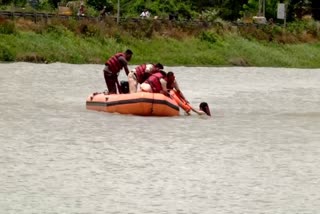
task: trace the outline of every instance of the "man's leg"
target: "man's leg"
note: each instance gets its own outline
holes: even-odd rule
[[[116,82],[116,78],[115,78],[111,75],[105,72],[104,73],[104,77],[108,90],[108,94],[117,94]]]
[[[136,93],[137,91],[137,82],[135,74],[132,72],[131,71],[128,75],[128,80],[130,93]]]

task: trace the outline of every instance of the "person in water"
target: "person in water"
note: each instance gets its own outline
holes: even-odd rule
[[[120,72],[123,67],[127,76],[129,74],[128,63],[131,59],[133,52],[129,49],[128,49],[123,53],[117,53],[111,57],[105,62],[105,66],[103,71],[104,75],[104,77],[108,90],[108,94],[116,94],[117,92],[117,88],[119,93],[122,93],[118,79],[119,72]]]
[[[152,75],[152,74],[160,72],[161,69],[163,69],[163,65],[159,63],[155,64],[143,64],[138,66],[130,71],[128,75],[128,81],[129,85],[130,93],[134,93],[137,92],[137,89],[139,83],[140,85],[148,78]]]
[[[168,72],[167,75],[167,90],[172,91],[170,92],[174,91],[179,99],[178,103],[179,102],[180,102],[184,103],[183,108],[188,115],[190,115],[190,111],[192,111],[198,114],[198,115],[202,115],[206,114],[208,115],[206,111],[202,110],[205,109],[205,103],[202,103],[200,110],[195,109],[185,97],[181,91],[179,86],[176,80],[175,76],[173,72]],[[172,93],[170,93],[171,97],[172,98],[173,98]],[[206,109],[209,110],[209,109],[210,108]],[[208,106],[207,103],[206,105]]]
[[[172,90],[174,91],[182,102],[184,102],[187,107],[187,111],[186,112],[189,116],[190,114],[190,110],[200,115],[206,114],[209,115],[207,112],[209,112],[210,114],[209,108],[204,108],[209,106],[208,105],[207,103],[201,103],[200,110],[195,109],[185,97],[181,91],[179,86],[176,80],[175,76],[173,72],[168,72],[167,75],[167,88],[169,91]],[[207,111],[204,111],[205,110]]]
[[[211,111],[210,113],[209,105],[205,102],[201,102],[199,106],[199,109],[204,112],[209,116],[211,116]]]

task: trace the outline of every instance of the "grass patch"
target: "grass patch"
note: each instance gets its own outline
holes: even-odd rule
[[[185,29],[180,26],[176,26],[170,22],[166,23],[151,22],[134,24],[115,25],[111,22],[95,23],[86,21],[78,22],[74,20],[66,21],[53,20],[49,23],[40,22],[36,24],[19,19],[16,23],[2,21],[0,25],[4,30],[0,31],[0,61],[27,61],[43,63],[57,62],[76,63],[76,64],[87,63],[103,64],[105,60],[115,53],[130,48],[134,53],[131,64],[139,64],[148,62],[159,63],[169,66],[234,66],[294,67],[315,68],[320,67],[320,42],[316,39],[319,34],[316,29],[300,24],[295,31],[293,27],[284,32],[278,27],[257,28],[253,26],[240,29],[223,27],[208,29],[198,29],[191,27]],[[304,40],[312,35],[312,39],[304,43],[298,42],[301,37],[288,37],[290,31],[295,32],[309,32],[304,36]],[[139,33],[137,27],[144,24],[148,33]],[[305,29],[313,29],[308,31]]]

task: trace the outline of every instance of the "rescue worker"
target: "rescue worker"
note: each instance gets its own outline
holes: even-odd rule
[[[190,115],[190,110],[200,115],[206,114],[207,113],[201,110],[198,110],[191,106],[182,93],[175,78],[174,73],[170,71],[166,74],[166,73],[162,71],[151,75],[142,85],[141,83],[141,90],[146,92],[157,93],[161,93],[172,98],[177,101],[180,106],[181,107],[185,110],[188,115]],[[175,98],[171,97],[175,94],[176,94]],[[174,93],[172,94],[169,93]]]
[[[166,95],[168,95],[168,91],[175,89],[184,100],[185,98],[180,89],[176,80],[175,79],[174,73],[170,71],[167,73],[163,71],[160,71],[160,72],[153,74],[142,84],[141,85],[141,90],[144,91],[154,93],[162,93]]]
[[[146,80],[140,85],[141,91],[153,93],[161,93],[167,96],[169,96],[168,90],[167,87],[167,76],[166,72],[162,71],[153,74]]]
[[[155,73],[161,72],[160,71],[162,68],[163,70],[163,65],[159,63],[155,64],[144,64],[140,65],[133,69],[132,69],[128,75],[128,81],[129,85],[130,93],[134,93],[137,92],[137,89],[139,83],[140,85],[150,76]]]
[[[181,91],[179,86],[176,80],[173,72],[168,72],[167,77],[167,89],[170,90],[176,89],[175,90],[179,95],[181,97],[186,101],[189,103],[186,99]]]
[[[104,77],[108,90],[108,94],[116,94],[117,92],[117,88],[119,93],[122,93],[118,79],[118,76],[121,69],[124,68],[126,74],[128,77],[129,71],[128,66],[128,62],[130,61],[133,54],[133,52],[129,49],[128,49],[123,53],[118,53],[108,59],[105,63],[105,67],[103,71],[104,75]]]
[[[185,112],[189,115],[190,115],[190,110],[191,110],[196,113],[200,115],[206,114],[207,113],[201,110],[202,109],[198,110],[191,106],[189,102],[185,97],[181,91],[179,86],[176,80],[173,72],[168,72],[166,78],[167,76],[167,84],[166,86],[168,91],[173,90],[174,90],[183,102],[185,102],[185,106],[186,104],[189,110]]]

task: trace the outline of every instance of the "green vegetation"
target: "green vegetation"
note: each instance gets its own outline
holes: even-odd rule
[[[64,14],[60,6],[70,10],[71,18],[66,20],[53,19],[34,22],[24,19],[5,20],[0,17],[0,61],[26,61],[44,63],[48,63],[57,61],[71,63],[103,63],[109,57],[115,53],[130,48],[135,52],[131,64],[137,64],[148,62],[160,62],[167,65],[220,66],[265,66],[288,67],[320,67],[320,0],[225,0],[165,0],[77,0],[73,1],[65,0],[0,0],[0,10],[39,12],[59,14]],[[287,27],[283,28],[283,20],[277,20],[277,7],[279,2],[285,3],[287,10]],[[266,20],[272,20],[272,23],[264,25],[254,25],[253,16],[266,16]],[[76,15],[81,2],[85,4],[85,15],[92,18],[78,20]],[[137,18],[144,9],[148,9],[151,13],[151,18],[133,20],[132,17]],[[109,15],[98,22],[99,12],[104,6]],[[120,24],[116,23],[114,19],[117,14],[118,2],[120,2]],[[231,24],[237,20],[238,25]],[[169,17],[176,21],[168,21]]]
[[[276,25],[250,25],[236,26],[226,22],[219,22],[203,27],[201,23],[185,23],[156,20],[125,21],[118,26],[114,20],[108,19],[101,22],[85,20],[52,20],[48,23],[44,21],[35,23],[24,19],[10,20],[0,20],[0,61],[26,61],[44,63],[58,62],[75,63],[103,63],[109,57],[115,53],[129,48],[133,50],[134,54],[131,64],[138,64],[148,62],[160,62],[166,65],[205,66],[232,66],[303,67],[315,68],[320,66],[320,42],[319,23],[313,21],[296,22],[288,25],[286,29]]]
[[[97,16],[99,11],[105,6],[108,13],[115,15],[117,12],[118,1],[120,4],[120,14],[122,18],[133,17],[138,17],[143,9],[148,9],[151,13],[152,16],[164,17],[167,18],[169,14],[176,14],[181,19],[196,19],[201,16],[207,18],[212,12],[216,15],[224,20],[230,21],[234,21],[239,18],[250,17],[257,15],[264,15],[268,19],[272,18],[276,21],[277,9],[278,3],[282,2],[287,5],[287,16],[288,20],[300,19],[306,15],[311,15],[316,20],[320,20],[320,0],[209,0],[196,0],[198,1],[190,0],[134,0],[136,1],[128,0],[53,0],[0,0],[0,9],[11,9],[14,7],[23,7],[24,9],[42,11],[57,11],[58,6],[65,6],[70,3],[72,9],[77,11],[80,2],[84,2],[86,9],[86,14],[92,16]],[[72,8],[76,5],[76,8]]]

